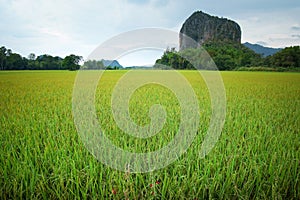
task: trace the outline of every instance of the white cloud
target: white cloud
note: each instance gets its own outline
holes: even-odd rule
[[[250,14],[247,13],[242,15],[238,16],[237,21],[242,27],[242,41],[245,42],[247,41],[253,43],[260,43],[264,42],[267,46],[276,47],[283,47],[300,44],[299,39],[291,36],[291,35],[296,34],[295,30],[291,30],[291,27],[295,25],[299,19],[300,7],[296,8],[292,8],[287,12],[282,10],[280,11],[271,11],[260,13],[262,12],[254,12]]]
[[[113,36],[123,32],[138,28],[149,27],[157,27],[168,28],[179,31],[182,24],[195,10],[202,10],[210,14],[229,18],[235,20],[241,25],[243,32],[243,41],[248,41],[254,43],[259,42],[264,42],[271,46],[278,47],[299,44],[299,38],[291,35],[299,35],[299,24],[300,2],[293,0],[280,1],[278,0],[249,0],[245,1],[235,0],[229,0],[225,3],[215,0],[188,0],[184,1],[176,0],[113,0],[109,1],[89,0],[54,0],[50,1],[44,0],[39,1],[29,0],[0,0],[0,16],[1,20],[0,27],[1,35],[0,40],[0,44],[5,46],[25,56],[32,52],[39,54],[46,53],[63,56],[72,53],[78,54],[86,57],[100,44]]]

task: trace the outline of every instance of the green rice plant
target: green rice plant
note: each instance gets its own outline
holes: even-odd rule
[[[197,71],[180,71],[192,85],[199,102],[200,123],[197,136],[188,150],[173,163],[162,169],[147,173],[120,172],[105,165],[93,157],[85,147],[77,133],[72,114],[72,95],[76,72],[64,71],[10,71],[0,73],[0,199],[7,199],[255,199],[300,199],[300,134],[300,73],[244,72],[221,72],[226,91],[227,111],[225,124],[221,136],[212,151],[203,159],[198,155],[210,121],[211,107],[209,92],[203,80]],[[154,104],[163,105],[167,112],[166,122],[162,130],[153,137],[145,139],[135,138],[124,133],[115,123],[111,110],[111,95],[115,85],[127,71],[106,71],[102,77],[95,96],[97,117],[107,136],[118,147],[131,152],[147,152],[156,150],[168,144],[176,134],[180,120],[180,107],[175,95],[169,89],[157,84],[148,84],[141,87],[132,95],[129,104],[130,115],[133,121],[140,125],[148,124],[150,120],[148,115],[150,107]]]

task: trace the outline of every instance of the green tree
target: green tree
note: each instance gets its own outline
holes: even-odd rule
[[[36,58],[35,54],[34,53],[30,53],[28,56],[28,59],[31,60],[35,60]]]
[[[86,61],[84,63],[84,68],[87,69],[105,69],[105,67],[102,61],[90,60]]]
[[[68,56],[67,56],[63,59],[62,64],[63,69],[68,69],[73,71],[74,70],[78,70],[80,67],[79,63],[82,59],[82,57],[81,56],[77,56],[77,55],[72,54]]]
[[[34,69],[47,70],[58,70],[62,68],[61,66],[62,64],[62,58],[61,58],[57,56],[54,57],[50,55],[46,54],[45,54],[37,57],[35,61],[32,65]],[[32,61],[31,61],[28,63],[32,63]]]
[[[3,45],[0,49],[0,70],[4,70],[6,67],[6,62],[7,60],[6,55],[6,51],[7,51],[5,47]]]
[[[27,69],[27,60],[26,58],[22,58],[19,54],[15,53],[10,53],[8,57],[7,55],[7,62],[6,69],[9,70],[22,70]]]
[[[259,66],[263,64],[263,59],[261,55],[257,54],[253,51],[241,44],[232,43],[226,42],[210,42],[202,45],[203,48],[190,48],[177,52],[167,49],[164,53],[162,57],[156,61],[155,67],[161,68],[162,65],[169,66],[175,69],[195,69],[193,68],[202,69],[214,69],[213,64],[214,62],[219,70],[233,70],[237,68],[242,67]]]
[[[265,63],[271,67],[293,68],[300,68],[300,46],[293,46],[291,47],[287,47],[273,55],[266,58]]]

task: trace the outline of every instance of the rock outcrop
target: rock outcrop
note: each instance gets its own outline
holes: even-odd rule
[[[195,42],[191,42],[188,38],[183,36],[185,35],[191,38],[197,42],[197,45],[201,45],[206,42],[210,41],[219,42],[217,41],[224,42],[228,42],[241,43],[241,30],[239,25],[234,21],[209,15],[200,11],[197,11],[192,14],[184,23],[180,31],[179,42],[180,46],[180,50],[187,48],[196,48]]]

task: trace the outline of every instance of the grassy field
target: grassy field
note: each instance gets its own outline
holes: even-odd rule
[[[203,160],[198,156],[200,147],[209,124],[211,111],[209,94],[204,82],[195,71],[182,71],[183,75],[189,80],[198,98],[201,117],[200,127],[197,136],[188,151],[176,161],[165,168],[148,173],[137,174],[121,172],[108,167],[95,159],[86,149],[79,137],[74,124],[72,113],[72,94],[76,72],[62,71],[22,71],[18,72],[0,72],[0,199],[198,199],[300,199],[300,73],[244,72],[222,72],[227,98],[227,108],[226,119],[222,134],[213,150]],[[162,86],[150,84],[140,88],[135,92],[130,100],[130,113],[133,120],[141,126],[149,123],[148,111],[152,104],[162,104],[168,112],[166,123],[161,132],[148,139],[136,139],[123,133],[114,122],[110,108],[110,98],[114,86],[125,71],[107,71],[103,76],[96,92],[96,106],[97,116],[106,134],[114,144],[128,151],[145,152],[156,150],[167,144],[172,139],[178,128],[180,107],[173,93]]]

